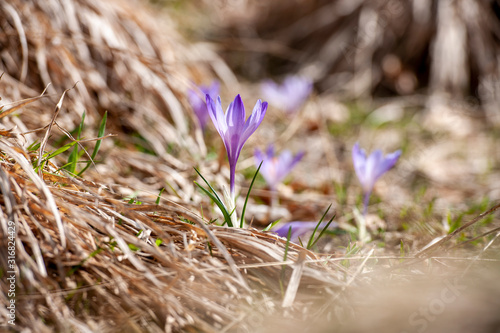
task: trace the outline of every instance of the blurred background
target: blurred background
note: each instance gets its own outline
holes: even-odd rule
[[[344,98],[375,98],[422,95],[435,98],[453,107],[458,112],[473,112],[476,117],[488,117],[489,121],[498,122],[499,82],[499,66],[500,6],[497,0],[470,1],[466,0],[383,0],[369,1],[355,0],[313,1],[308,0],[274,1],[219,0],[215,1],[178,1],[176,5],[189,10],[194,16],[179,26],[193,39],[213,42],[230,67],[239,75],[251,81],[262,80],[270,75],[279,77],[291,72],[306,76],[314,80],[318,93],[331,93]]]

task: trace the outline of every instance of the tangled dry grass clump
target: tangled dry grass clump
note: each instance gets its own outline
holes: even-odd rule
[[[208,49],[188,45],[182,41],[167,18],[151,22],[152,10],[145,10],[141,2],[130,3],[87,1],[54,2],[50,5],[42,2],[26,3],[21,0],[2,4],[2,30],[3,95],[4,103],[17,101],[26,96],[36,96],[46,87],[52,101],[57,100],[63,91],[76,85],[75,90],[65,103],[65,108],[76,112],[66,112],[59,117],[59,123],[71,129],[79,121],[84,109],[91,124],[97,124],[105,111],[109,111],[111,130],[117,132],[135,133],[146,140],[151,150],[165,159],[165,146],[171,144],[182,147],[184,151],[198,152],[200,147],[189,137],[188,117],[184,111],[184,92],[191,84],[188,78],[204,75],[213,75],[221,67],[219,58]],[[32,122],[25,125],[37,125],[48,122],[51,113],[40,112],[42,117],[32,117]]]
[[[365,332],[367,323],[381,331],[393,332],[437,324],[434,332],[464,329],[444,315],[431,320],[417,312],[416,325],[406,319],[423,304],[445,304],[453,314],[465,307],[481,314],[470,318],[476,328],[497,326],[499,288],[493,282],[498,265],[494,244],[499,230],[477,225],[497,212],[498,204],[418,253],[397,255],[372,246],[342,249],[326,254],[317,253],[258,229],[225,228],[209,222],[201,213],[216,215],[193,186],[195,164],[210,181],[225,183],[215,175],[219,166],[212,160],[206,160],[206,146],[186,109],[185,91],[194,81],[216,76],[228,84],[235,80],[225,64],[207,46],[187,44],[176,32],[175,26],[162,14],[163,24],[142,2],[73,0],[69,1],[12,1],[0,4],[0,63],[4,72],[0,82],[1,107],[0,168],[1,211],[0,276],[1,294],[0,329],[28,332],[235,332],[317,331]],[[79,152],[77,171],[87,165],[90,152],[97,141],[103,142],[94,166],[79,177],[63,168],[68,160],[60,149],[75,141]],[[391,307],[372,311],[395,298],[387,291],[397,285],[412,301],[396,311]],[[472,253],[453,250],[458,237],[462,246],[478,239],[488,240],[481,248],[472,248]],[[15,298],[9,296],[10,257],[14,253]],[[7,307],[15,299],[16,326],[5,326],[11,312]],[[106,110],[109,115],[104,135],[95,134]],[[77,132],[84,110],[87,119],[80,139]],[[473,239],[466,231],[476,227],[484,233]],[[455,293],[442,300],[442,287]],[[428,284],[431,279],[445,281],[445,285]],[[388,318],[394,318],[393,326],[385,327]],[[416,297],[424,291],[431,299]],[[410,287],[415,279],[422,287]]]

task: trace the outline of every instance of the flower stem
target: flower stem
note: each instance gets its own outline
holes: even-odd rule
[[[239,225],[238,219],[237,217],[237,213],[235,207],[236,209],[236,198],[231,195],[231,203],[232,205],[230,214],[232,211],[231,217],[231,221],[234,227],[238,227]]]
[[[235,192],[235,175],[236,163],[232,164],[230,162],[230,194],[233,199],[236,197]]]
[[[230,164],[230,206],[231,219],[232,222],[234,227],[240,226],[237,220],[236,205],[235,183],[235,175],[236,163],[232,164]]]
[[[366,217],[367,211],[368,206],[371,193],[371,191],[369,191],[365,193],[364,197],[363,206],[364,204],[363,212],[363,216]]]
[[[277,190],[275,186],[270,186],[270,193],[271,197],[270,204],[271,207],[277,207],[279,203],[278,200],[278,194]]]
[[[278,201],[278,194],[276,188],[273,186],[269,186],[270,203],[269,204],[266,218],[270,220],[272,218],[273,214],[273,210],[277,207],[278,207],[279,202]]]
[[[237,221],[237,215],[235,207],[236,207],[236,197],[231,193],[230,195],[227,191],[226,187],[224,185],[223,189],[225,205],[227,210],[228,214],[231,214],[230,217],[233,227],[236,227],[240,225]]]

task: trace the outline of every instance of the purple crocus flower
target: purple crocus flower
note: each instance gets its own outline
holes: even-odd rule
[[[369,198],[374,187],[375,181],[395,165],[401,154],[401,150],[398,150],[393,153],[389,154],[384,157],[382,151],[377,149],[367,157],[365,151],[359,147],[359,143],[356,143],[353,148],[352,153],[354,168],[363,189],[364,197],[364,209],[363,214],[366,215]]]
[[[215,102],[208,93],[206,99],[209,114],[224,143],[227,152],[230,168],[230,194],[234,200],[234,183],[236,164],[243,146],[247,140],[255,131],[262,122],[268,106],[268,102],[262,102],[259,98],[251,114],[245,122],[245,107],[239,94],[235,97],[234,101],[230,104],[225,115],[222,109],[220,95]]]
[[[298,238],[309,232],[314,230],[318,222],[294,221],[293,222],[289,222],[281,224],[282,225],[278,228],[271,230],[276,233],[278,236],[286,238],[288,236],[288,232],[290,227],[292,228],[290,240],[294,242],[298,240]],[[319,232],[326,226],[328,222],[324,222],[320,223],[319,227],[317,232]],[[329,227],[329,228],[338,226],[338,223],[332,222]]]
[[[188,92],[188,99],[191,106],[194,112],[198,119],[202,131],[204,131],[208,120],[209,116],[206,103],[195,90],[191,89]],[[203,97],[207,94],[211,96],[214,100],[219,93],[219,84],[217,81],[213,81],[211,85],[209,86],[202,85],[198,86],[199,90],[203,93]]]
[[[271,105],[274,105],[288,113],[296,112],[309,96],[312,90],[312,82],[308,79],[298,76],[291,75],[285,78],[281,85],[280,85],[270,80],[263,81],[261,88],[262,92]]]
[[[289,150],[285,150],[277,157],[273,145],[269,145],[265,153],[262,152],[258,149],[255,150],[254,155],[257,167],[262,160],[260,172],[269,186],[271,190],[275,190],[277,185],[284,179],[291,170],[300,160],[303,156],[305,152],[300,152],[294,157]]]

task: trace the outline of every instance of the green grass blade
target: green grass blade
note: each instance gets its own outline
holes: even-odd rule
[[[329,221],[326,225],[322,230],[319,235],[316,239],[311,245],[311,248],[316,244],[326,231],[332,222],[336,215],[334,215]]]
[[[229,216],[232,216],[234,213],[236,209],[236,207],[234,208],[233,209],[230,213]]]
[[[156,201],[156,205],[159,205],[161,198],[162,193],[166,190],[165,189],[164,186],[160,191],[157,197]]]
[[[246,208],[250,193],[256,178],[262,165],[263,161],[262,160],[254,175],[249,188],[245,201],[242,211],[240,223],[240,228],[244,227],[243,226],[245,213]]]
[[[68,171],[72,174],[75,174],[77,164],[79,155],[78,152],[78,145],[76,145],[73,149],[71,153],[68,158],[68,162],[64,167],[64,169]],[[78,139],[80,139],[81,132],[83,127],[83,122],[85,118],[85,112],[84,112],[82,117],[82,121],[79,126],[77,130],[76,137]]]
[[[285,243],[285,248],[284,259],[282,260],[286,261],[287,260],[287,256],[290,242],[291,237],[292,227],[290,226],[288,231],[286,245]]]
[[[81,176],[92,164],[96,157],[100,148],[102,141],[102,137],[104,136],[107,120],[107,111],[106,111],[101,121],[99,128],[98,135],[98,139],[95,144],[94,149],[91,155],[91,160],[87,162],[86,166],[78,173],[78,176]]]
[[[80,125],[78,129],[78,133],[77,136],[80,140],[80,135],[83,129],[85,119],[86,115],[86,111],[84,111],[82,115],[82,119]]]
[[[265,227],[262,231],[268,231],[282,220],[280,219],[279,219],[275,221],[270,223],[269,225]]]
[[[63,169],[66,170],[68,170],[68,168],[71,164],[71,162],[67,163],[63,165],[56,170],[56,172],[58,172]],[[68,172],[71,174],[69,170]],[[74,175],[73,173],[72,175]]]
[[[27,149],[29,152],[33,152],[39,149],[41,145],[41,143],[37,140],[35,141],[27,147]]]
[[[285,245],[285,249],[283,261],[286,261],[287,259],[288,251],[291,237],[292,227],[290,226],[288,231],[286,244]],[[280,284],[280,288],[282,296],[284,295],[284,287],[285,271],[286,265],[282,265],[281,270],[280,281],[279,279]]]
[[[68,171],[72,174],[75,174],[76,170],[76,166],[78,161],[79,156],[78,149],[78,145],[73,148],[73,149],[71,153],[68,158],[68,162],[64,167],[64,169]],[[79,141],[81,137],[81,131],[82,133],[86,112],[85,114],[85,110],[82,115],[82,119],[77,129],[77,131],[75,136]]]
[[[309,249],[313,246],[312,245],[314,238],[316,232],[319,226],[325,217],[331,207],[332,204],[331,203],[317,224],[309,240],[307,245],[307,249]]]
[[[218,201],[222,203],[222,201],[218,195],[217,194],[217,193],[209,183],[201,174],[196,168],[194,168],[198,175],[200,176],[210,189],[217,199]],[[199,184],[198,186],[200,186]]]
[[[76,145],[73,149],[71,153],[68,158],[68,162],[64,167],[65,170],[72,174],[75,174],[77,162],[78,162],[78,146]]]
[[[224,217],[225,221],[225,223],[227,223],[229,227],[233,227],[233,225],[230,219],[230,214],[228,213],[226,208],[222,202],[218,197],[215,193],[215,195],[210,192],[203,187],[198,183],[195,180],[194,182],[202,191],[204,193],[218,206],[222,213]]]
[[[77,144],[77,141],[73,141],[59,148],[55,151],[49,154],[48,155],[45,159],[45,161],[47,161],[60,154],[66,151],[72,147],[76,144]]]
[[[207,246],[211,257],[213,257],[212,248],[211,244],[208,240],[207,242]]]

